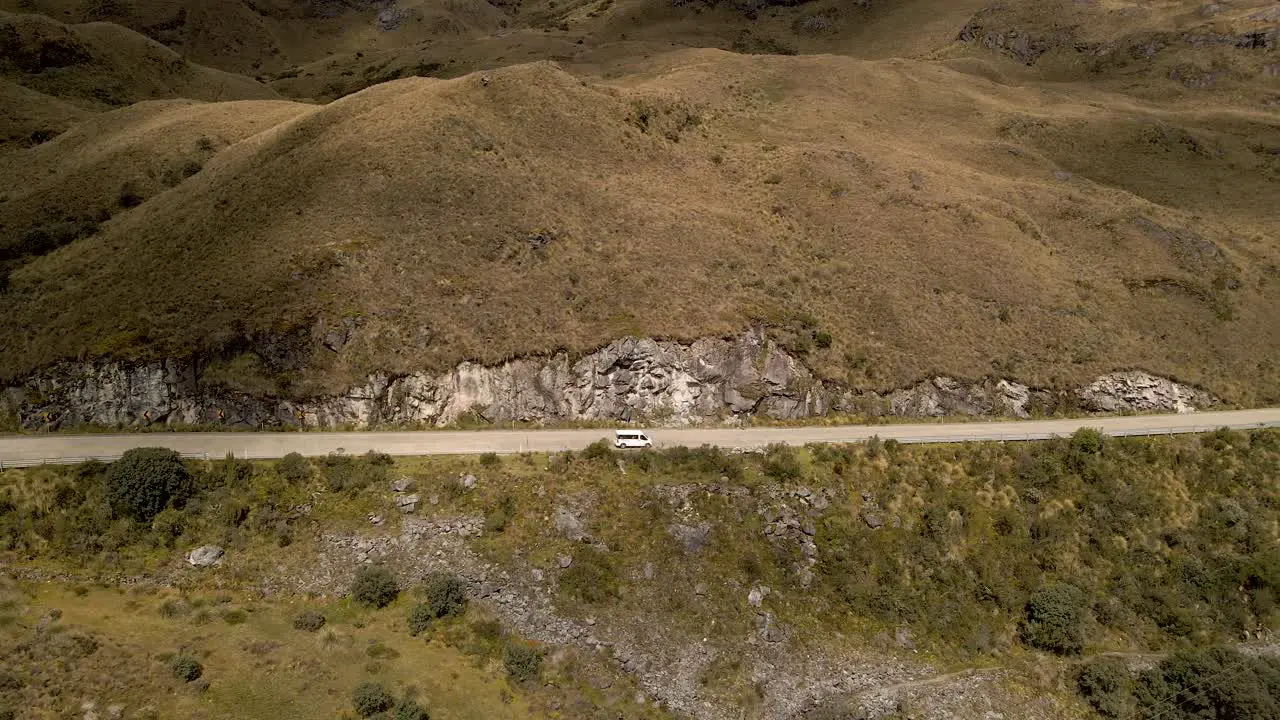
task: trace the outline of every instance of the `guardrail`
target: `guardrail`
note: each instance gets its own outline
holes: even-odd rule
[[[883,426],[885,435],[872,434],[882,440],[892,439],[902,444],[945,444],[967,442],[1017,442],[1040,441],[1063,436],[1053,432],[1003,433],[984,433],[980,431],[980,424],[974,423],[974,432],[960,436],[952,435],[911,435],[895,437],[892,425]],[[1102,434],[1114,437],[1150,436],[1209,433],[1227,427],[1237,430],[1244,430],[1280,427],[1280,421],[1229,426],[1215,425],[1182,426],[1158,428],[1107,430],[1103,428],[1097,428]],[[112,462],[121,458],[120,454],[90,456],[74,456],[19,460],[0,460],[0,470],[45,465],[68,465],[91,461]],[[239,453],[233,452],[227,454],[239,459],[257,460],[278,459],[279,455],[250,453],[246,450]],[[729,449],[735,451],[756,450],[767,446],[770,442],[763,441],[756,443],[749,442],[738,444]],[[195,460],[209,460],[212,454],[207,453],[182,453],[181,458]],[[871,437],[860,437],[844,441],[827,441],[835,444],[867,442]],[[677,445],[658,442],[657,447],[674,447]],[[571,447],[567,445],[558,449],[582,449],[577,446]],[[529,446],[522,442],[522,448]]]

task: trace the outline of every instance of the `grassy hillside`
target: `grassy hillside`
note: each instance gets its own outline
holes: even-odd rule
[[[113,216],[127,212],[146,200],[188,180],[222,149],[308,110],[307,105],[278,101],[203,103],[190,100],[147,101],[92,117],[57,137],[13,158],[10,172],[31,178],[6,198],[4,219],[0,226],[0,260],[16,263],[27,257],[39,256],[99,231]],[[9,164],[0,158],[0,168]]]
[[[813,350],[808,360],[824,374],[866,386],[901,386],[934,371],[970,377],[998,373],[1038,384],[1078,383],[1118,367],[1136,367],[1198,383],[1231,400],[1259,403],[1277,398],[1280,374],[1266,359],[1276,344],[1271,156],[1262,149],[1280,145],[1275,117],[1247,109],[1185,110],[1117,103],[1085,86],[1008,86],[925,62],[739,56],[717,51],[687,51],[644,61],[625,79],[587,84],[550,64],[525,65],[451,80],[409,79],[386,83],[306,112],[220,152],[198,176],[114,219],[96,235],[25,263],[12,273],[0,330],[17,339],[0,360],[0,374],[9,379],[61,358],[111,351],[131,355],[239,352],[248,338],[292,333],[307,343],[348,319],[364,325],[340,355],[321,350],[292,390],[335,389],[374,369],[401,371],[564,348],[585,349],[629,333],[684,337],[733,332],[754,321],[833,335],[830,348]],[[13,163],[5,182],[16,188],[22,165]]]
[[[276,93],[259,82],[246,77],[190,63],[168,47],[122,27],[104,21],[70,26],[40,15],[0,12],[0,91],[6,99],[0,115],[0,155],[43,143],[94,113],[142,101],[177,97],[213,101],[274,98]]]
[[[13,142],[0,158],[0,331],[11,339],[0,359],[0,381],[12,381],[64,358],[199,356],[251,372],[233,383],[291,395],[339,391],[373,372],[415,372],[557,350],[586,351],[628,334],[694,339],[766,324],[823,377],[883,391],[932,375],[1009,377],[1039,386],[1070,387],[1117,369],[1138,368],[1201,386],[1231,403],[1262,404],[1280,401],[1276,223],[1280,126],[1274,113],[1275,25],[1264,3],[1146,5],[1029,0],[1000,7],[915,0],[891,3],[596,2],[416,3],[384,7],[325,4],[48,3],[22,0],[26,15],[5,14],[4,92],[16,101],[0,118]],[[153,98],[264,99],[278,92],[310,103],[143,106],[95,118],[53,143],[45,141],[102,109]],[[248,60],[272,87],[185,61],[161,41],[198,59]],[[320,343],[336,327],[349,339],[336,354]]]
[[[1209,708],[1269,719],[1280,697],[1269,689],[1280,575],[1276,509],[1280,438],[1274,430],[1165,439],[1107,439],[1084,430],[1068,439],[1026,444],[919,447],[876,442],[852,447],[772,448],[762,455],[728,456],[709,449],[617,454],[601,444],[576,455],[409,459],[332,457],[254,465],[233,461],[196,463],[139,522],[138,486],[116,467],[41,468],[0,473],[4,564],[16,581],[5,586],[0,639],[24,651],[1,669],[20,680],[0,685],[0,698],[14,706],[57,712],[88,696],[100,703],[151,704],[161,717],[199,711],[207,717],[266,717],[268,713],[333,714],[362,679],[380,680],[400,697],[412,686],[434,717],[661,717],[651,699],[698,718],[886,717],[983,717],[988,710],[1025,718],[1084,717],[1087,705],[1120,704],[1146,719],[1168,714],[1161,702],[1194,677]],[[386,566],[402,590],[385,609],[364,608],[369,589],[347,596],[358,567]],[[202,662],[209,689],[199,693],[172,678],[168,663],[184,654]],[[517,682],[510,647],[529,646],[542,655],[540,682]],[[221,566],[188,568],[182,556],[207,542],[226,548]],[[410,482],[419,504],[414,515],[398,513],[390,481]],[[441,571],[471,587],[465,611],[440,586]],[[307,610],[326,617],[318,636],[290,628],[292,618]],[[1239,645],[1262,663],[1243,676],[1248,661],[1234,655],[1206,656],[1204,647]],[[1233,687],[1211,685],[1224,663],[1237,669]],[[65,692],[92,677],[90,690]]]

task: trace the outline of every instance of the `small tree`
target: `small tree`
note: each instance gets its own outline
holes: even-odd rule
[[[1026,604],[1026,615],[1021,628],[1022,639],[1033,647],[1063,655],[1079,653],[1083,648],[1084,641],[1083,632],[1084,615],[1086,606],[1084,593],[1077,587],[1067,584],[1060,584],[1036,591]]]
[[[162,448],[139,448],[126,451],[122,458],[109,466],[106,479],[109,505],[116,514],[130,517],[141,522],[149,522],[171,502],[176,505],[184,504],[193,491],[190,475],[178,452]]]
[[[360,717],[367,718],[384,711],[390,710],[395,704],[394,698],[387,689],[377,682],[365,682],[357,686],[352,694],[352,704],[356,712]]]
[[[368,566],[359,568],[352,583],[351,592],[352,598],[359,604],[374,608],[382,608],[394,601],[400,591],[396,579],[390,570],[383,566]]]

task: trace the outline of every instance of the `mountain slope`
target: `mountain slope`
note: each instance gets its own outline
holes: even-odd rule
[[[386,83],[297,115],[219,152],[199,174],[114,219],[102,231],[14,271],[0,331],[12,339],[0,373],[10,379],[62,358],[100,354],[229,358],[246,353],[277,390],[299,394],[336,389],[373,370],[444,369],[465,358],[486,361],[561,348],[581,351],[629,333],[677,337],[726,333],[763,321],[790,339],[821,373],[866,387],[901,386],[934,372],[973,377],[997,373],[1042,385],[1074,384],[1115,368],[1136,367],[1198,383],[1229,399],[1252,403],[1280,398],[1274,355],[1280,343],[1273,316],[1277,302],[1273,156],[1257,149],[1280,147],[1275,115],[1244,110],[1182,111],[1145,106],[1082,87],[1009,87],[928,62],[738,56],[716,51],[687,51],[636,63],[628,79],[590,85],[545,62],[445,81],[418,78]],[[351,335],[338,353],[319,344],[335,327]],[[285,362],[271,356],[283,337],[302,354]]]

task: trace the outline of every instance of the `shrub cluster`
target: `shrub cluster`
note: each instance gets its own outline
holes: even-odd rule
[[[380,683],[369,681],[360,684],[353,690],[351,698],[353,709],[360,718],[373,718],[377,720],[431,720],[428,713],[414,698],[406,697],[397,702],[394,696]]]
[[[370,486],[385,483],[389,478],[389,470],[394,460],[388,455],[372,451],[359,458],[343,454],[330,454],[320,461],[320,471],[330,492],[355,492]]]
[[[111,507],[117,514],[130,517],[141,522],[149,522],[171,503],[180,507],[194,492],[189,471],[178,453],[164,448],[138,448],[126,451],[121,459],[111,464],[107,472],[107,493]]]
[[[1059,654],[1076,654],[1083,649],[1084,636],[1083,631],[1084,616],[1087,607],[1084,594],[1079,588],[1068,584],[1060,584],[1043,589],[1032,594],[1026,605],[1025,617],[1021,629],[1021,637],[1031,646]]]
[[[1157,665],[1133,677],[1123,663],[1109,658],[1094,660],[1084,665],[1077,674],[1077,688],[1081,695],[1101,716],[1109,718],[1135,718],[1139,720],[1199,720],[1205,718],[1249,718],[1253,720],[1280,720],[1280,657],[1264,654],[1250,656],[1230,648],[1211,647],[1185,650],[1167,657]]]
[[[503,663],[510,677],[517,682],[529,682],[537,679],[541,672],[542,654],[538,649],[522,642],[509,640],[504,648]]]
[[[173,661],[172,666],[172,671],[175,677],[186,682],[192,682],[200,678],[203,674],[203,666],[194,658],[187,656],[180,656]]]
[[[317,632],[325,626],[326,620],[325,616],[317,611],[313,610],[305,610],[294,617],[292,624],[295,629],[307,632]]]
[[[420,590],[425,600],[411,609],[408,618],[411,635],[415,636],[426,630],[434,621],[442,618],[458,616],[465,612],[467,604],[466,588],[462,581],[452,574],[438,572],[430,574]]]
[[[395,600],[399,593],[399,586],[392,572],[384,566],[377,565],[358,568],[351,586],[351,596],[356,603],[372,608],[383,608]]]

